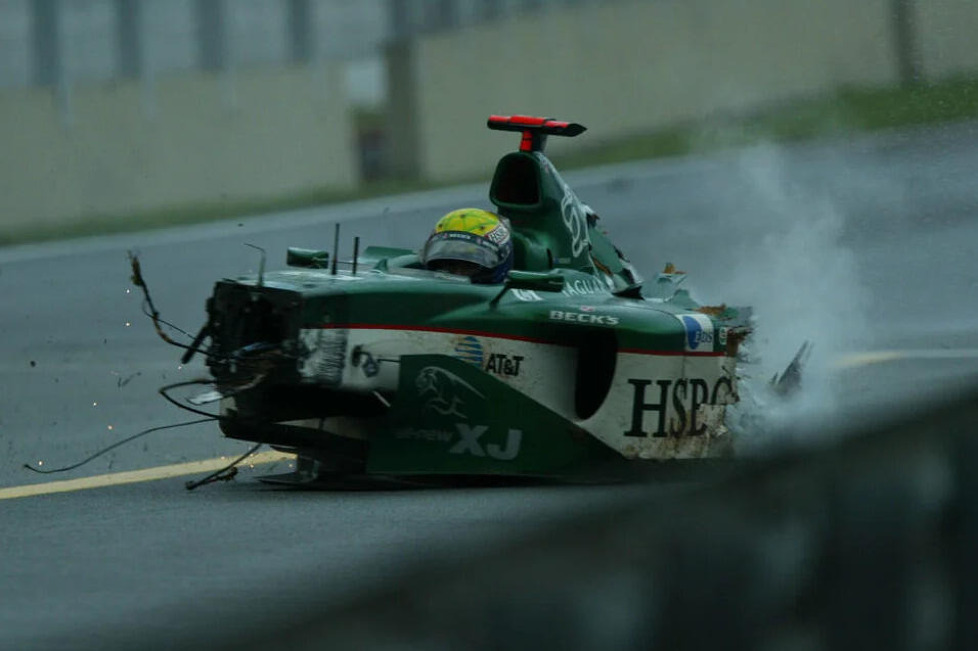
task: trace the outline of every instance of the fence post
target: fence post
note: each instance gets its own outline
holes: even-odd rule
[[[895,52],[900,83],[905,86],[911,86],[923,81],[918,49],[916,25],[915,0],[891,0]]]
[[[308,64],[314,57],[315,47],[312,10],[309,0],[288,0],[288,37],[290,61],[295,64]]]
[[[61,8],[59,0],[33,0],[31,4],[31,40],[33,57],[32,68],[33,81],[34,85],[56,87],[62,82],[64,75],[64,68],[60,34],[60,20]]]
[[[196,9],[199,67],[204,70],[214,72],[222,71],[228,68],[228,51],[227,24],[224,0],[196,0]]]
[[[116,27],[117,33],[117,68],[121,76],[128,79],[137,79],[141,77],[144,71],[144,63],[145,59],[143,48],[144,30],[142,16],[142,0],[115,0]]]

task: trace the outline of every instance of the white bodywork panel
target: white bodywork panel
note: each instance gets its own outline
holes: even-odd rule
[[[572,347],[485,335],[421,330],[370,328],[302,329],[299,340],[313,353],[304,360],[299,370],[308,381],[320,381],[336,388],[360,392],[380,391],[391,392],[398,388],[399,360],[401,353],[447,355],[469,362],[583,428],[625,457],[649,459],[695,458],[716,456],[728,447],[726,428],[723,423],[725,406],[737,402],[735,359],[720,354],[692,353],[619,352],[613,380],[603,404],[593,416],[584,420],[577,418],[574,404],[577,351]]]

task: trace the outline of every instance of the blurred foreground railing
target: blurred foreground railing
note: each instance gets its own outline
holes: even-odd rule
[[[471,565],[433,567],[346,606],[323,613],[293,613],[273,635],[234,648],[313,648],[652,649],[978,649],[978,471],[978,394],[972,394],[821,450],[799,453],[766,462],[702,489],[650,492],[646,501],[558,527]]]

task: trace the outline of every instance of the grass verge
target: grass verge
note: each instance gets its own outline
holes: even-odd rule
[[[553,157],[556,165],[564,170],[634,160],[702,153],[763,142],[788,142],[844,135],[850,133],[957,121],[978,118],[978,78],[959,78],[931,84],[897,88],[844,88],[831,95],[786,103],[747,115],[722,116],[675,126],[650,133],[605,143],[570,154]],[[126,219],[113,215],[94,216],[68,225],[46,226],[28,226],[0,234],[0,246],[20,243],[196,223],[436,188],[451,184],[395,181],[379,181],[365,184],[356,191],[340,192],[325,189],[266,199],[200,203],[135,214]],[[451,183],[476,181],[480,179],[458,179]]]
[[[746,115],[729,115],[675,126],[652,133],[606,143],[600,147],[554,158],[555,164],[564,169],[650,158],[685,155],[745,146],[762,142],[792,142],[886,129],[952,122],[978,118],[978,78],[962,78],[931,85],[922,85],[904,88],[843,88],[833,94],[811,99],[789,102]]]

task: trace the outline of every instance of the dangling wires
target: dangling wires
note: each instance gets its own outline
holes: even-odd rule
[[[210,380],[194,380],[169,385],[161,388],[158,392],[166,399],[172,403],[190,412],[204,416],[203,418],[174,424],[152,427],[120,440],[102,449],[79,462],[58,468],[48,469],[43,469],[27,463],[23,464],[24,468],[39,474],[51,474],[65,472],[76,469],[127,443],[154,432],[181,427],[222,420],[224,416],[211,414],[180,403],[167,393],[171,390],[180,387],[201,384],[209,384]],[[233,478],[237,473],[236,466],[258,450],[263,444],[258,443],[228,465],[199,480],[188,481],[185,485],[189,491],[203,485],[218,481],[227,481]]]
[[[144,294],[143,313],[150,317],[160,338],[172,345],[185,349],[190,350],[191,346],[177,342],[163,331],[162,324],[185,335],[189,338],[194,339],[193,335],[173,324],[162,319],[151,298],[148,287],[145,282],[141,272],[141,266],[137,255],[130,251],[128,255],[132,271],[131,279],[134,285],[140,288]],[[200,343],[195,341],[196,345]]]
[[[264,444],[258,443],[246,452],[226,466],[201,479],[188,481],[184,484],[187,490],[193,490],[201,486],[218,481],[229,481],[237,475],[237,465],[256,452]],[[210,416],[210,420],[221,420],[229,418],[221,415],[210,415],[205,412],[181,403],[169,394],[172,389],[195,385],[212,384],[211,380],[191,380],[172,384],[160,388],[159,393],[168,401],[176,406],[189,412],[206,416]]]
[[[144,295],[144,299],[142,308],[145,315],[151,319],[158,335],[167,343],[185,350],[180,362],[186,364],[197,351],[201,349],[201,344],[206,337],[213,335],[210,321],[205,322],[196,336],[161,318],[153,302],[147,285],[143,277],[138,256],[130,251],[128,255],[131,263],[132,273],[131,279],[134,285],[140,288]],[[264,366],[268,364],[268,359],[249,359],[238,357],[237,352],[230,355],[215,356],[210,348],[203,348],[202,351],[209,361],[232,361],[244,370],[258,369],[253,373],[256,378],[264,373]],[[192,342],[188,345],[176,341],[163,330],[164,325],[188,337]]]
[[[185,486],[188,491],[207,484],[219,481],[229,481],[237,475],[237,465],[256,452],[263,444],[258,443],[236,459],[226,466],[199,480],[186,481]]]
[[[163,430],[193,425],[216,420],[215,416],[200,419],[150,428],[116,442],[77,463],[59,468],[51,469],[41,469],[27,463],[23,464],[25,468],[39,474],[50,474],[64,472],[72,470],[82,466],[114,449],[141,437],[151,433]]]
[[[158,334],[165,342],[186,350],[181,362],[186,363],[199,348],[204,338],[210,334],[210,322],[205,323],[198,334],[194,336],[182,329],[162,319],[154,304],[142,274],[138,256],[131,251],[128,254],[132,271],[131,279],[134,285],[140,288],[144,294],[143,313],[150,317]],[[180,387],[198,384],[211,384],[212,380],[194,380],[177,383],[162,387],[158,392],[167,400],[182,409],[207,417],[203,419],[180,424],[153,428],[118,442],[77,464],[56,470],[40,470],[27,464],[24,466],[34,471],[42,473],[59,472],[74,469],[121,445],[151,432],[178,426],[218,420],[222,420],[225,416],[210,414],[181,403],[169,395],[170,390]],[[230,464],[202,479],[186,482],[186,489],[192,490],[200,486],[217,481],[226,481],[232,479],[237,473],[236,466],[260,448],[262,444],[258,443]],[[263,360],[237,360],[247,366],[253,366],[257,369],[250,381],[238,387],[238,391],[249,388],[262,380],[267,370],[262,368],[269,362]],[[173,329],[193,340],[189,346],[176,341],[163,331],[161,324]],[[262,252],[262,257],[258,283],[261,287],[265,260],[264,250],[249,244]],[[210,357],[210,353],[205,349],[204,354]]]

